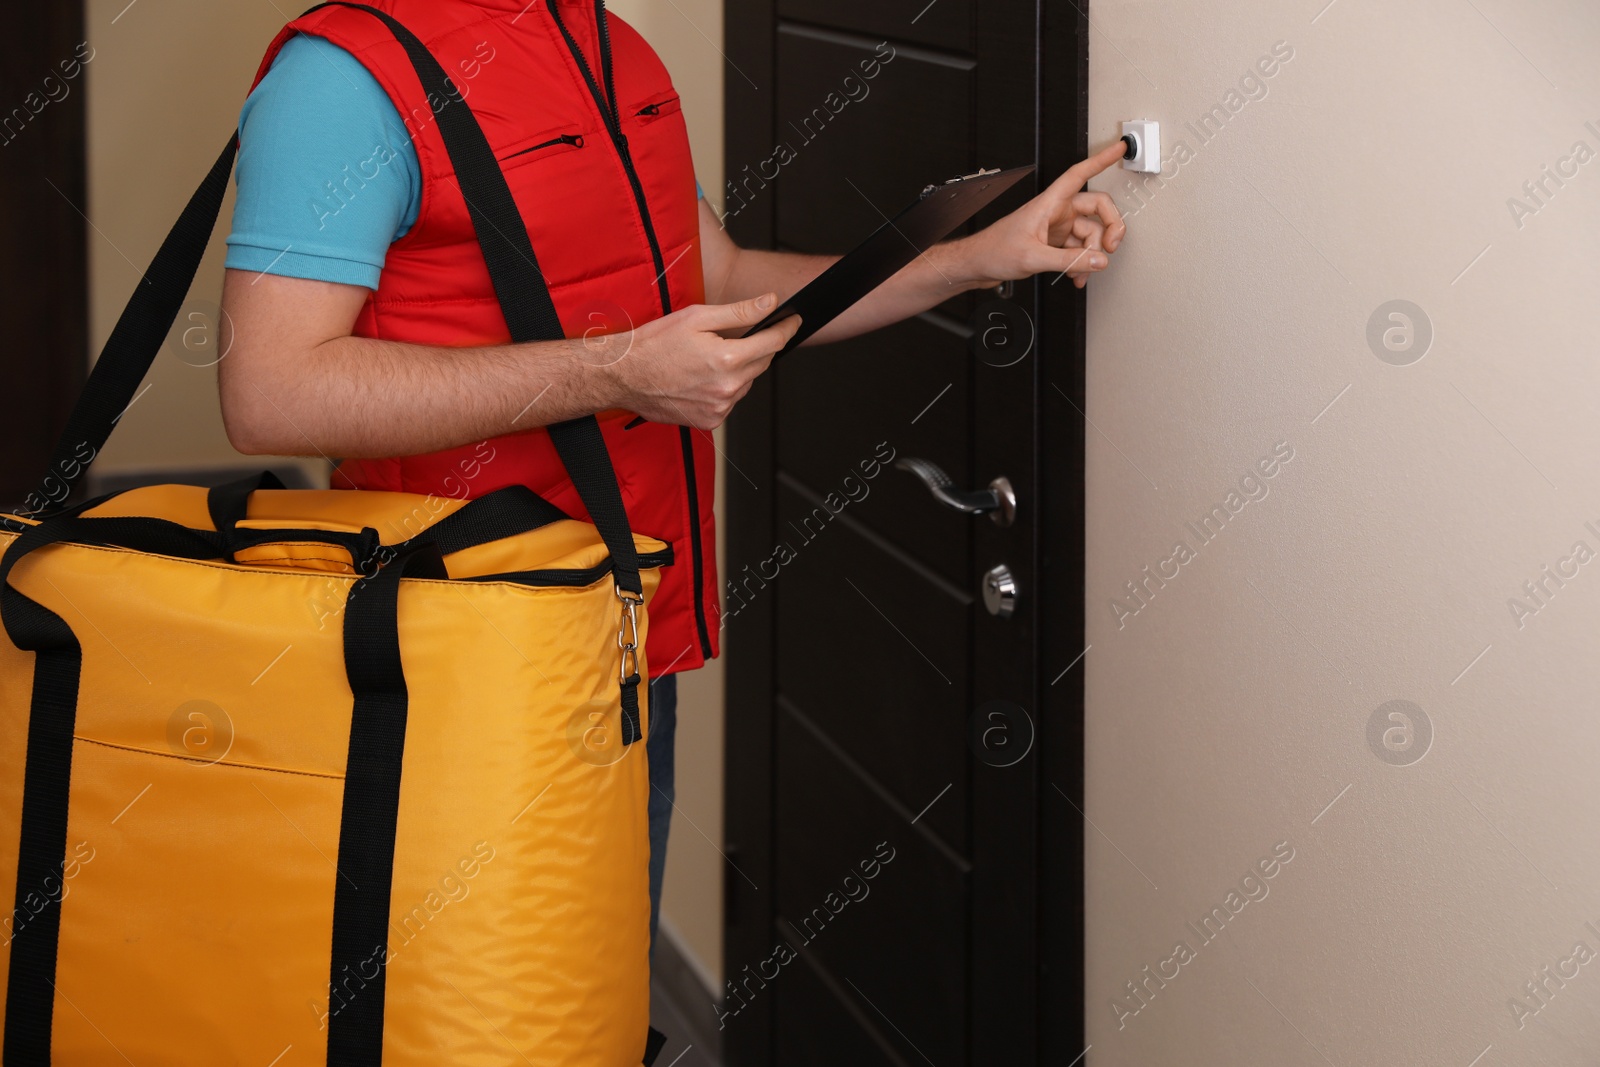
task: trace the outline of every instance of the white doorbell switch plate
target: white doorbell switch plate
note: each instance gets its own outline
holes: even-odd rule
[[[1133,137],[1133,156],[1124,158],[1122,165],[1126,170],[1142,173],[1158,173],[1161,168],[1161,153],[1159,123],[1152,120],[1125,120],[1121,125],[1123,137]]]

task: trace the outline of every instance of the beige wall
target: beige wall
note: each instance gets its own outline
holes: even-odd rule
[[[1088,1062],[1102,1065],[1591,1064],[1600,1045],[1600,961],[1600,939],[1600,799],[1593,760],[1600,749],[1600,563],[1579,564],[1600,549],[1600,371],[1593,325],[1600,274],[1600,160],[1576,165],[1600,150],[1600,17],[1581,0],[1416,2],[1220,0],[1200,6],[1095,0],[1090,93],[1093,141],[1110,141],[1121,118],[1160,119],[1167,150],[1190,149],[1138,211],[1113,273],[1089,286],[1088,710]],[[1433,325],[1432,347],[1408,366],[1403,328],[1368,342],[1368,318],[1389,300],[1411,300]],[[1281,444],[1293,458],[1239,492],[1223,531],[1207,544],[1189,528]],[[1294,52],[1250,99],[1226,95],[1278,41]],[[1227,118],[1209,144],[1187,128],[1217,103]],[[1548,165],[1569,175],[1533,202],[1522,188]],[[1566,570],[1535,602],[1522,588],[1547,566]],[[1215,906],[1228,920],[1209,942],[1193,928]],[[1094,183],[1137,207],[1121,171]],[[1145,604],[1127,594],[1150,567]],[[1263,859],[1274,877],[1240,882]],[[1168,563],[1181,540],[1193,558]]]
[[[128,4],[127,0],[89,0],[86,9],[89,39],[96,53],[87,69],[89,166],[91,349],[97,353],[163,238],[226,141],[266,44],[287,19],[269,0],[166,0]],[[231,194],[173,338],[156,360],[145,390],[126,414],[95,469],[101,472],[264,464],[270,461],[240,457],[225,440],[216,393],[216,373],[206,340],[214,336],[226,232],[233,207]],[[321,478],[324,464],[306,463],[308,473]],[[187,330],[192,345],[186,348],[176,340]]]
[[[91,283],[93,347],[97,352],[164,235],[227,137],[265,46],[282,24],[305,6],[277,6],[270,0],[124,0],[88,0],[88,25],[96,55],[88,68],[90,153]],[[678,751],[678,798],[664,905],[665,923],[692,956],[708,986],[720,988],[721,951],[722,823],[722,681],[720,663],[682,678]],[[263,462],[239,457],[225,440],[216,398],[215,372],[202,352],[181,360],[172,347],[158,358],[147,389],[131,408],[96,469],[105,472]],[[667,6],[633,0],[612,5],[658,48],[684,96],[698,174],[714,204],[719,203],[722,184],[721,5],[717,0],[683,0]],[[187,309],[215,320],[231,194]]]
[[[721,991],[723,857],[719,849],[722,841],[723,715],[722,663],[715,661],[704,669],[681,676],[676,778],[677,804],[668,856],[662,912],[663,927],[680,943],[711,991]],[[614,0],[609,7],[636,27],[651,42],[666,63],[682,96],[698,175],[710,203],[720,207],[723,184],[723,115],[722,6],[720,0],[680,0],[664,5],[655,0]]]

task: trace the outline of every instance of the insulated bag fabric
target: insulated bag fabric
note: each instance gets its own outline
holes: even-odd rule
[[[273,1064],[632,1067],[653,1060],[661,1039],[648,1029],[648,883],[645,606],[672,554],[665,542],[631,533],[605,447],[592,417],[550,428],[594,524],[579,522],[517,485],[468,502],[398,493],[286,490],[269,475],[219,488],[159,486],[63,505],[140,383],[180,308],[218,214],[237,144],[231,138],[123,314],[91,376],[39,492],[0,525],[0,859],[0,882],[15,887],[0,950],[6,1066]],[[564,336],[509,190],[470,109],[420,42],[385,13],[365,7],[405,44],[443,132],[514,339]]]

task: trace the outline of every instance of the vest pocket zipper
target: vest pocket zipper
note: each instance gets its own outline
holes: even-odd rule
[[[648,124],[658,119],[681,111],[681,97],[674,96],[668,99],[651,103],[639,108],[635,113],[635,118],[641,120],[641,124]]]
[[[584,146],[584,138],[580,135],[564,134],[509,154],[499,160],[503,163],[539,151],[561,145],[579,148]]]

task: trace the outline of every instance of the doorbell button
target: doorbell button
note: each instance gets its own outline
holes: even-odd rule
[[[1140,173],[1158,173],[1161,168],[1161,153],[1159,123],[1152,120],[1126,120],[1121,123],[1122,138],[1128,149],[1124,155],[1122,166],[1127,170]]]

